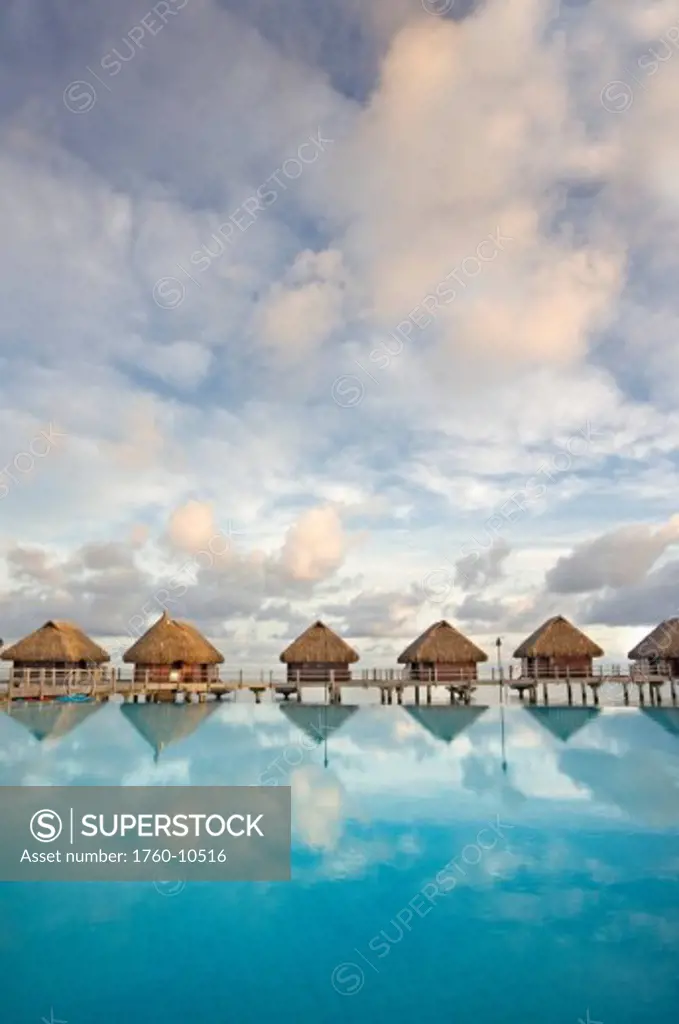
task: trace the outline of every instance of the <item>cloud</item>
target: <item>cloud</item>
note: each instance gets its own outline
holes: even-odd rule
[[[172,609],[255,661],[277,652],[281,638],[327,610],[337,624],[377,639],[365,656],[387,660],[443,610],[420,601],[423,579],[443,564],[452,582],[447,601],[472,628],[528,631],[552,609],[611,622],[610,656],[628,649],[628,628],[672,604],[672,553],[655,524],[671,522],[679,478],[676,349],[679,259],[678,142],[669,125],[678,84],[679,53],[668,33],[676,21],[670,4],[620,0],[558,6],[531,0],[456,3],[446,17],[431,17],[410,0],[319,4],[193,0],[136,48],[128,33],[141,19],[135,3],[52,5],[26,0],[0,12],[0,213],[7,241],[0,259],[0,495],[4,523],[0,599],[7,631],[25,632],[52,613],[75,618],[104,637],[119,630],[170,581],[211,529],[247,531],[224,558],[202,568]],[[542,497],[508,520],[499,510],[532,479],[547,485]],[[31,455],[31,440],[52,421],[67,436],[46,458]],[[86,78],[96,96],[88,112],[69,110],[68,84]],[[624,112],[606,109],[606,84],[626,82],[633,102]],[[315,137],[319,157],[296,177],[299,148]],[[356,405],[338,405],[333,384],[349,374]],[[122,46],[132,57],[112,76],[101,59]],[[155,286],[170,277],[177,306],[163,305]],[[512,554],[488,536],[493,515]]]
[[[285,361],[297,363],[323,343],[341,323],[343,280],[340,253],[335,249],[318,253],[306,251],[298,255],[283,282],[274,284],[259,311],[256,331],[266,346]]]
[[[504,563],[512,550],[504,538],[498,538],[492,545],[486,553],[481,554],[477,551],[473,551],[459,559],[455,563],[456,572],[454,582],[464,590],[473,590],[479,587],[490,585],[502,579],[505,574]]]
[[[280,563],[282,570],[295,580],[315,582],[325,578],[335,572],[341,565],[344,559],[346,543],[341,519],[336,509],[330,505],[310,509],[300,517],[287,533],[280,556]]]
[[[679,542],[679,516],[673,516],[665,525],[655,528],[649,525],[641,524],[622,527],[577,546],[570,554],[559,559],[555,566],[547,573],[545,582],[548,590],[557,594],[574,594],[591,592],[605,587],[618,588],[640,583],[652,567],[668,548]]]
[[[168,535],[171,545],[180,550],[195,553],[199,551],[215,537],[218,531],[216,526],[213,507],[210,503],[191,500],[173,511],[170,517],[168,525]]]

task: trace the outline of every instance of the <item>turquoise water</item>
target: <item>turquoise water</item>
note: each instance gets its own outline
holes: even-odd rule
[[[417,715],[399,707],[287,710],[278,705],[231,704],[123,711],[114,705],[66,714],[0,714],[0,784],[290,784],[294,798],[292,883],[236,883],[0,884],[0,955],[4,964],[0,1012],[2,1024],[58,1020],[72,1024],[215,1024],[219,1022],[520,1022],[676,1023],[679,992],[679,711],[627,709],[489,710],[432,708]]]

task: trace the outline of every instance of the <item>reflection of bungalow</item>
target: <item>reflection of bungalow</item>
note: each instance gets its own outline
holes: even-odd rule
[[[634,648],[628,654],[629,659],[637,663],[636,668],[652,675],[675,678],[679,678],[679,618],[674,617],[666,620],[659,625],[650,633]]]
[[[147,630],[123,656],[123,662],[135,664],[134,676],[135,682],[206,682],[219,679],[218,665],[224,661],[223,655],[192,625],[170,618],[165,610],[157,622]]]
[[[551,734],[562,741],[566,742],[599,714],[599,709],[595,707],[573,708],[574,707],[554,708],[543,706],[532,706],[527,709]]]
[[[416,707],[409,706],[404,710],[424,728],[437,739],[448,744],[474,723],[478,717],[488,709],[484,706],[464,707]]]
[[[358,709],[354,706],[322,705],[306,705],[297,703],[279,704],[282,713],[318,745],[340,728]]]
[[[645,714],[669,733],[674,736],[679,738],[679,708],[665,708],[653,707],[651,708],[643,708],[641,713]]]
[[[121,706],[121,712],[154,751],[154,760],[158,760],[160,753],[168,746],[185,738],[194,732],[219,706],[218,701],[181,705],[165,703],[159,706],[150,704],[125,704]]]
[[[32,679],[36,682],[38,673],[44,671],[46,682],[67,685],[69,679],[76,680],[81,676],[88,677],[94,666],[99,667],[110,660],[108,653],[88,637],[76,626],[68,622],[51,620],[15,644],[3,650],[0,656],[3,660],[13,662],[12,677],[18,682],[30,669]]]
[[[40,742],[47,739],[54,740],[62,737],[79,725],[100,708],[100,703],[66,703],[11,703],[8,708],[8,715],[23,726]]]
[[[487,655],[471,641],[446,621],[441,621],[432,625],[407,647],[398,658],[398,663],[408,665],[408,675],[411,680],[426,681],[449,682],[463,680],[475,680],[477,676],[477,663],[487,661]]]
[[[297,680],[324,683],[330,681],[332,671],[336,683],[347,682],[351,679],[350,664],[359,661],[358,653],[332,630],[320,621],[316,621],[284,650],[280,656],[281,662],[287,663],[287,680],[292,686]]]
[[[521,675],[536,678],[552,678],[556,677],[587,678],[593,675],[592,659],[603,656],[603,650],[563,616],[555,616],[545,622],[519,646],[513,656],[521,659]]]

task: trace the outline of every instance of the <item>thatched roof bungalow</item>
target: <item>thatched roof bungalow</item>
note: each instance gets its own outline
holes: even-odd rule
[[[487,661],[487,655],[470,640],[446,621],[442,620],[430,626],[398,656],[398,662],[409,667],[409,678],[415,680],[445,682],[477,679],[477,663]]]
[[[352,679],[349,665],[359,660],[359,654],[331,629],[319,620],[309,627],[280,654],[280,661],[287,664],[287,675],[289,683],[293,684],[297,681],[317,682],[321,684],[330,681],[332,671],[335,682],[348,682]]]
[[[530,635],[514,652],[514,657],[522,660],[522,675],[534,678],[547,678],[562,677],[585,678],[591,677],[593,673],[592,660],[604,654],[602,649],[563,616],[558,615],[549,619]]]
[[[666,620],[659,625],[628,653],[629,659],[638,663],[638,667],[655,675],[675,678],[679,676],[679,618],[674,617]]]
[[[219,671],[217,666],[225,661],[223,655],[191,624],[170,618],[166,611],[123,655],[123,662],[134,664],[134,681],[147,682],[180,682],[185,681],[206,682],[218,679]]]
[[[0,659],[13,662],[12,675],[15,679],[24,675],[27,670],[44,670],[54,676],[57,682],[67,683],[67,673],[90,670],[92,666],[99,666],[110,661],[110,656],[106,651],[84,634],[80,628],[70,622],[49,620],[42,626],[21,640],[2,651]]]

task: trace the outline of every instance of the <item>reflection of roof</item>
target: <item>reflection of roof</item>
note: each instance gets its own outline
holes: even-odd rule
[[[56,663],[76,663],[82,661],[98,664],[110,661],[110,656],[106,651],[84,634],[78,626],[64,621],[49,620],[44,625],[13,645],[5,649],[0,656],[2,660],[51,664]]]
[[[655,708],[644,708],[643,713],[672,735],[679,737],[679,708]]]
[[[589,722],[599,714],[599,708],[593,707],[560,707],[556,708],[541,706],[533,706],[525,709],[532,715],[549,731],[557,738],[566,742]]]
[[[279,705],[286,717],[318,744],[337,730],[359,709],[355,706],[329,705],[306,705],[295,703],[284,702]]]
[[[336,663],[343,664],[354,663],[359,660],[359,655],[344,639],[319,620],[310,626],[281,653],[280,660],[285,663]]]
[[[521,644],[514,653],[515,658],[572,656],[589,657],[601,657],[604,651],[580,630],[561,615],[548,619]]]
[[[191,735],[218,707],[218,701],[211,702],[176,704],[167,703],[155,704],[125,704],[120,707],[122,713],[152,748],[156,756],[167,746]]]
[[[404,709],[422,726],[431,734],[445,743],[449,743],[475,722],[477,718],[487,710],[487,706],[459,707],[416,707],[410,706]]]
[[[100,704],[94,703],[52,704],[42,704],[34,703],[18,704],[12,703],[7,712],[9,717],[21,723],[39,741],[49,738],[54,739],[61,737],[75,728],[99,709]]]
[[[449,664],[487,661],[487,655],[470,640],[446,621],[442,620],[430,626],[401,653],[397,659],[399,663],[411,663],[422,662],[444,664]]]

